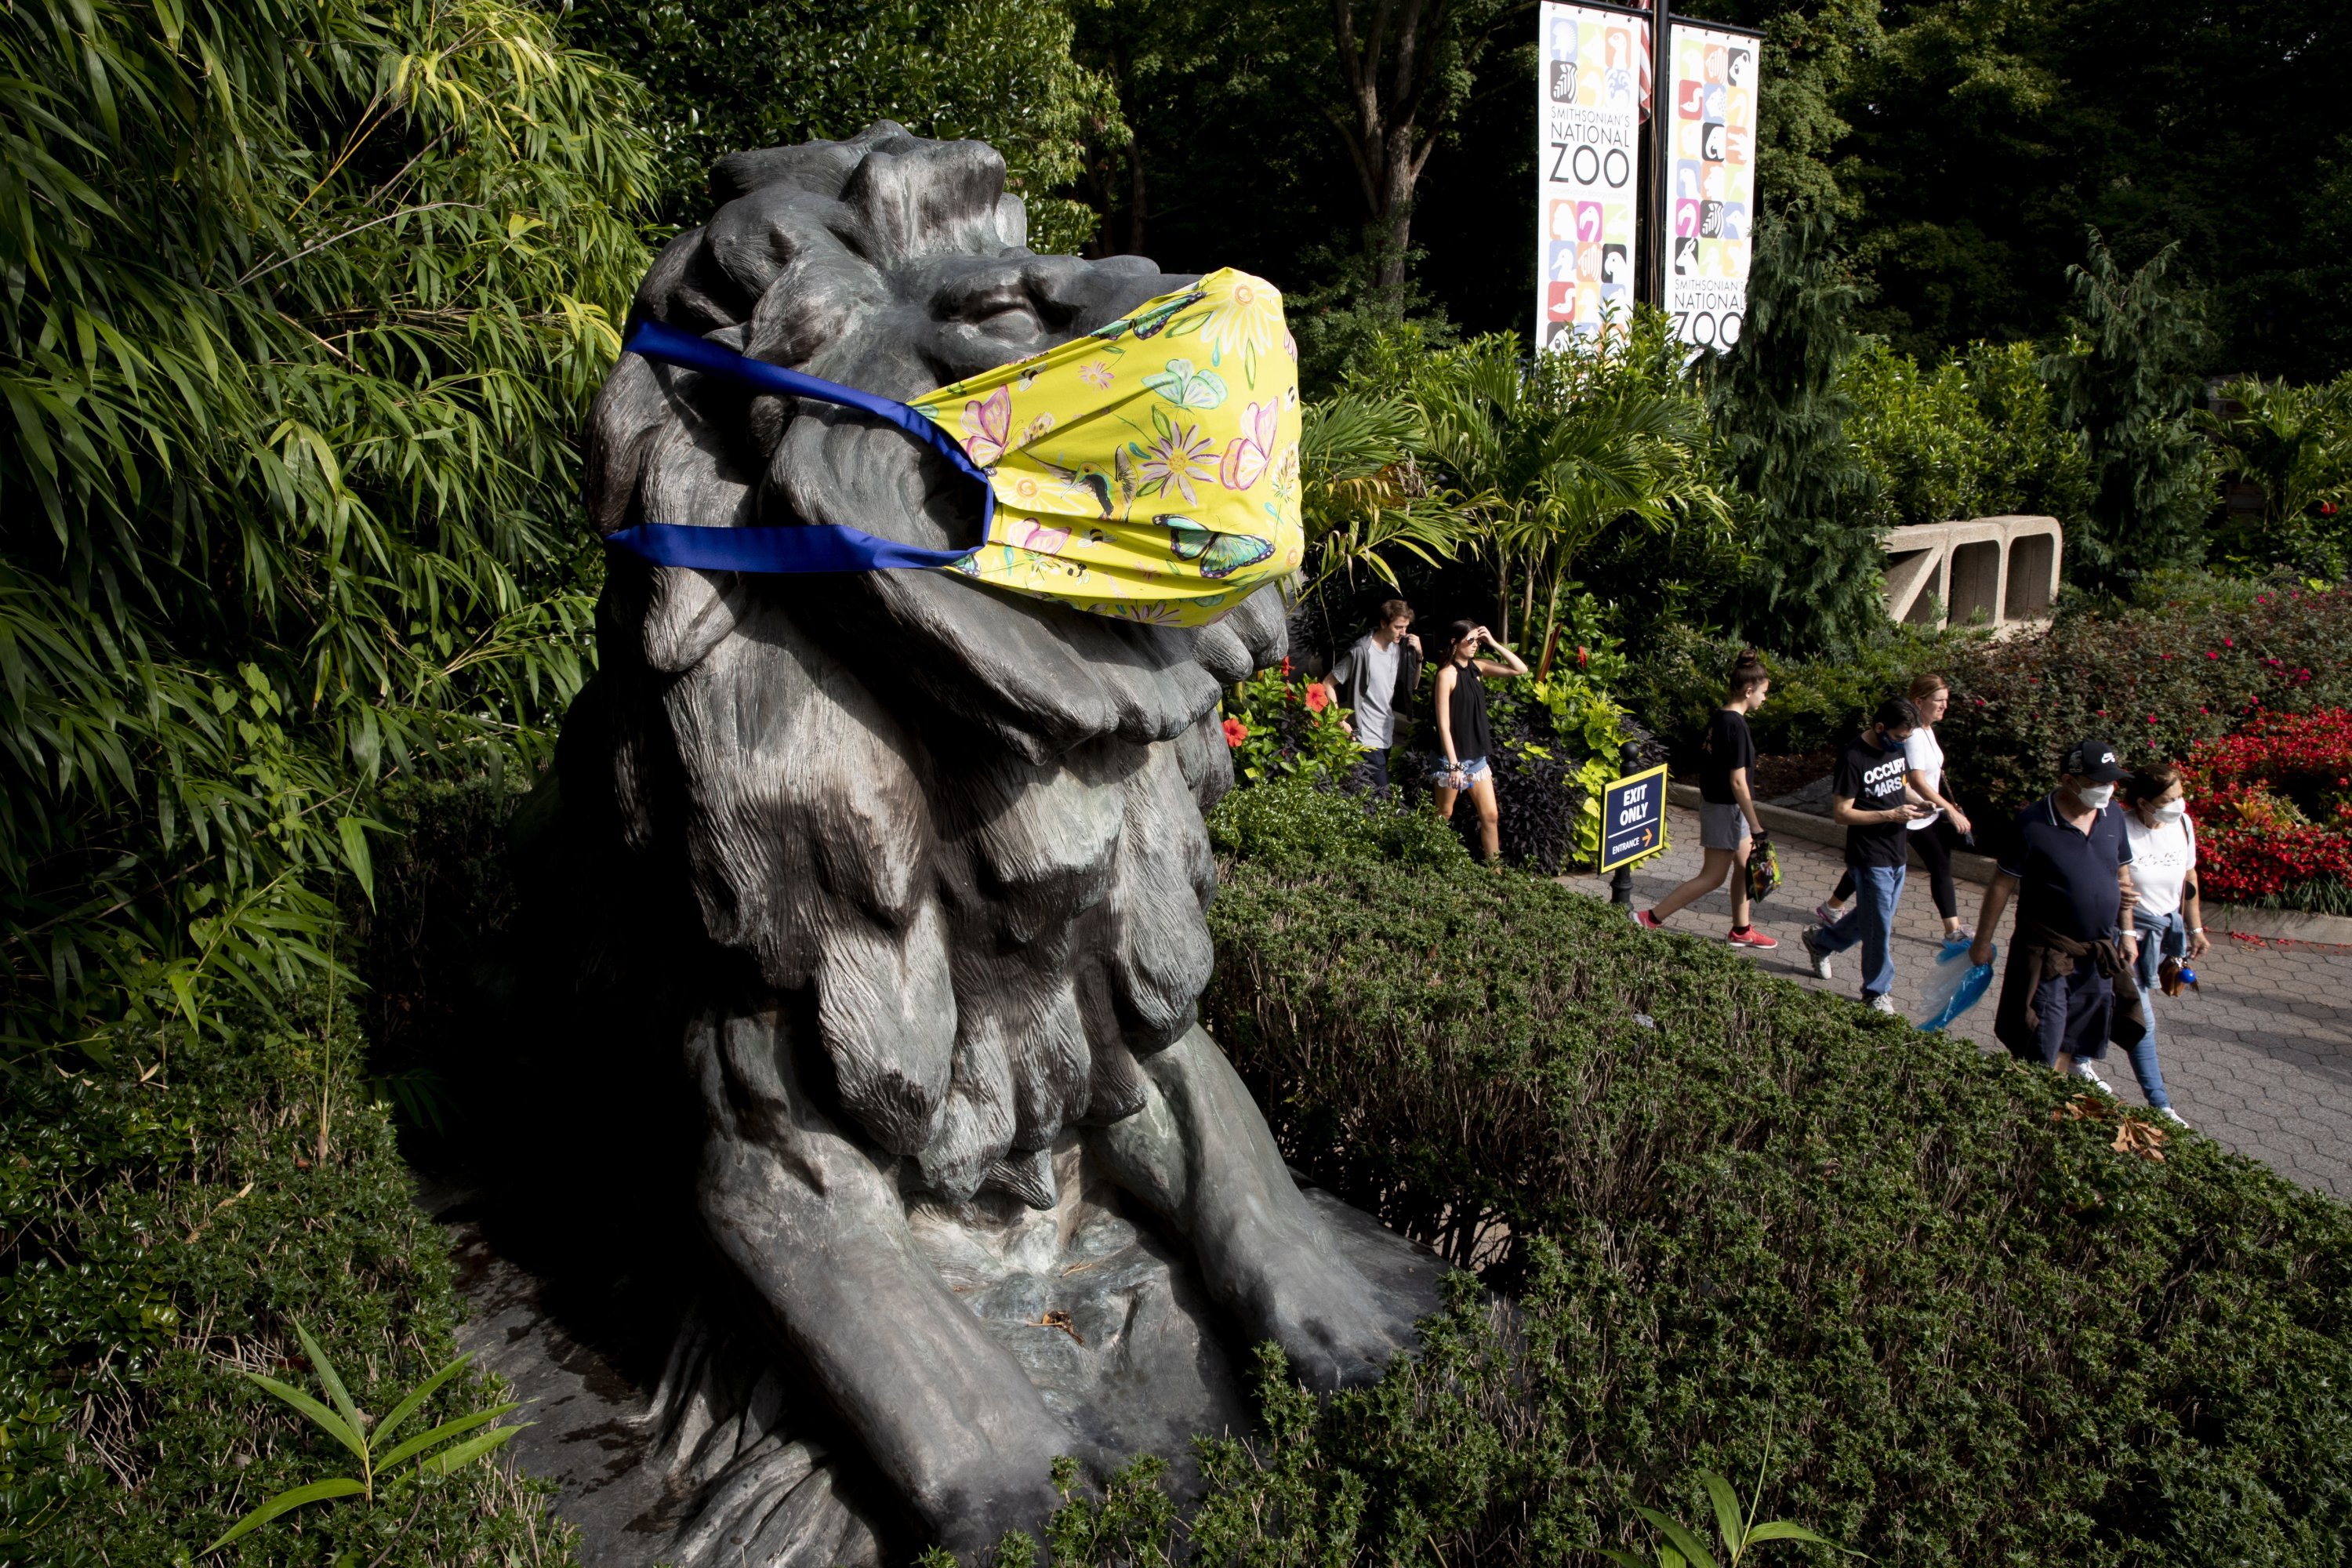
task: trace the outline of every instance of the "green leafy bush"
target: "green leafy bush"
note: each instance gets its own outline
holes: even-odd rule
[[[1768,754],[1801,754],[1835,746],[1854,733],[1885,698],[1905,693],[1915,673],[1946,668],[1980,639],[1974,634],[1883,624],[1867,638],[1830,643],[1818,656],[1798,658],[1767,655],[1773,683],[1765,706],[1748,718],[1759,752]],[[1629,711],[1667,742],[1680,765],[1694,765],[1710,715],[1722,702],[1728,673],[1744,645],[1685,627],[1659,627],[1629,669],[1622,694]]]
[[[1207,818],[1212,845],[1221,856],[1241,856],[1267,864],[1302,868],[1321,865],[1390,860],[1424,868],[1465,863],[1468,855],[1454,832],[1433,813],[1395,802],[1346,794],[1302,777],[1287,776],[1227,793]]]
[[[2032,344],[1976,342],[1929,370],[1877,340],[1849,362],[1841,384],[1854,410],[1845,427],[1862,461],[1875,478],[1885,520],[1892,524],[1925,523],[2015,513],[2054,516],[2072,529],[2087,515],[2095,487],[2089,450],[2081,433],[2061,426],[2053,391],[2041,375]]]
[[[1580,1549],[1637,1542],[1636,1508],[1704,1509],[1691,1468],[1763,1474],[1773,1510],[1887,1564],[2342,1563],[2352,1534],[2352,1213],[2197,1136],[2153,1142],[2154,1124],[2069,1094],[2059,1079],[1765,976],[1717,946],[1632,931],[1611,909],[1538,879],[1358,863],[1300,876],[1246,862],[1231,868],[1211,917],[1220,961],[1203,1016],[1256,1089],[1293,1163],[1519,1299],[1514,1314],[1459,1289],[1418,1361],[1321,1406],[1270,1378],[1263,1442],[1205,1447],[1214,1489],[1194,1523],[1231,1530],[1207,1561],[1559,1563]]]
[[[0,205],[0,379],[14,416],[0,440],[0,1030],[13,1057],[31,1044],[98,1039],[114,1019],[207,1018],[226,998],[268,994],[325,965],[336,879],[370,877],[368,788],[387,775],[431,768],[453,748],[533,741],[583,678],[597,552],[577,531],[577,424],[618,348],[617,320],[648,258],[636,225],[651,164],[634,85],[600,59],[558,47],[547,8],[499,0],[252,0],[145,5],[109,0],[30,0],[0,12],[0,118],[12,195]]]
[[[113,1067],[16,1079],[0,1123],[0,1561],[163,1565],[194,1554],[257,1502],[349,1465],[345,1449],[239,1375],[251,1371],[304,1379],[293,1317],[313,1328],[362,1406],[383,1412],[456,1353],[452,1331],[460,1311],[444,1238],[415,1203],[386,1113],[365,1094],[359,1037],[346,1006],[331,1026],[323,1013],[171,1043],[168,1059],[146,1059],[152,1045],[123,1041]],[[282,1518],[206,1562],[289,1564],[562,1563],[571,1561],[567,1531],[544,1517],[537,1488],[478,1464],[378,1499]],[[468,1375],[446,1383],[417,1415],[420,1429],[496,1406],[488,1382]]]
[[[2224,483],[2252,487],[2261,504],[2252,510],[2230,510],[2217,531],[2213,546],[2221,559],[2241,569],[2281,565],[2332,582],[2352,574],[2352,372],[2323,385],[2305,385],[2248,378],[2223,387],[2224,411],[2199,413],[2199,424],[2212,443],[2217,465]]]
[[[1267,668],[1229,689],[1222,702],[1223,730],[1239,782],[1253,784],[1294,775],[1313,783],[1345,781],[1365,753],[1342,721],[1347,710],[1337,705],[1328,686],[1292,675],[1287,658],[1279,668]]]

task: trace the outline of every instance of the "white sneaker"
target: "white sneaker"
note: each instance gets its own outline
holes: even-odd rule
[[[1814,944],[1820,928],[1806,928],[1801,931],[1801,942],[1809,960],[1811,971],[1817,977],[1825,981],[1833,978],[1831,955],[1819,952]]]
[[[2113,1098],[2113,1090],[2087,1062],[2077,1062],[2073,1068],[2073,1076],[2081,1080],[2096,1092]]]
[[[1817,905],[1813,912],[1819,924],[1824,927],[1835,924],[1842,917],[1843,911],[1833,905],[1825,902]]]
[[[1867,999],[1867,1005],[1872,1011],[1891,1016],[1897,1012],[1890,995],[1882,994]]]
[[[2158,1110],[2158,1114],[2182,1131],[2192,1130],[2191,1125],[2168,1106]]]

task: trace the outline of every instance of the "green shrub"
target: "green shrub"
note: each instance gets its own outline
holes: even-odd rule
[[[2077,1120],[2059,1079],[1769,977],[1717,946],[1631,931],[1612,910],[1535,879],[1361,864],[1296,877],[1248,862],[1231,868],[1211,918],[1220,961],[1203,1016],[1261,1095],[1289,1159],[1334,1190],[1520,1297],[1512,1315],[1460,1289],[1415,1363],[1319,1407],[1272,1378],[1262,1443],[1205,1446],[1214,1489],[1193,1525],[1207,1561],[1560,1563],[1578,1549],[1637,1540],[1636,1505],[1700,1515],[1693,1466],[1748,1476],[1765,1459],[1768,1506],[1886,1564],[2342,1563],[2352,1545],[2352,1213],[2193,1134],[2162,1145],[2160,1162],[2118,1150],[2116,1110]]]
[[[2332,582],[2352,574],[2352,372],[2319,386],[2245,378],[2224,386],[2225,412],[2200,412],[2198,424],[2212,443],[2220,476],[2225,482],[2253,487],[2261,509],[2226,513],[2213,541],[2215,552],[2235,568],[2262,570],[2278,564]]]
[[[1394,861],[1421,868],[1467,863],[1468,854],[1453,828],[1431,812],[1391,801],[1342,793],[1294,775],[1229,792],[1210,813],[1207,819],[1212,844],[1220,855],[1244,857],[1268,865],[1304,868],[1320,864]]]
[[[1875,341],[1847,365],[1841,385],[1855,410],[1846,428],[1864,466],[1875,478],[1889,524],[1926,523],[2013,513],[2054,516],[2072,529],[2088,515],[2095,479],[2083,436],[2059,425],[2053,392],[2039,372],[2032,344],[1974,342],[1943,363],[1927,369]]]
[[[1943,668],[1980,639],[1977,634],[1883,625],[1867,639],[1833,642],[1816,658],[1794,658],[1767,654],[1774,681],[1766,703],[1748,721],[1760,752],[1796,755],[1835,746],[1853,733],[1885,698],[1904,693],[1915,673]],[[1694,763],[1712,711],[1722,703],[1727,674],[1744,645],[1685,627],[1661,627],[1630,668],[1622,693],[1633,715],[1664,740],[1683,765]]]
[[[347,1466],[343,1448],[237,1374],[240,1368],[306,1380],[291,1319],[311,1327],[364,1407],[381,1412],[455,1354],[452,1329],[460,1313],[445,1239],[417,1206],[385,1112],[362,1094],[361,1043],[346,1006],[331,1027],[319,1016],[175,1042],[159,1061],[125,1044],[115,1067],[16,1078],[0,1120],[0,1562],[162,1565],[191,1557],[257,1501]],[[348,1502],[275,1521],[206,1563],[405,1564],[570,1563],[569,1532],[544,1517],[537,1488],[476,1465],[374,1505]],[[495,1404],[487,1380],[464,1377],[444,1387],[424,1412],[426,1426]]]

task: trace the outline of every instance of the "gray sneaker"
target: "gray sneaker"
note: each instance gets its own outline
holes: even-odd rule
[[[1825,981],[1833,978],[1830,955],[1820,951],[1815,944],[1821,928],[1808,927],[1800,931],[1801,941],[1809,961],[1811,971],[1817,977]]]
[[[1888,994],[1882,994],[1866,998],[1866,1005],[1872,1011],[1887,1015],[1895,1015],[1896,1009]]]

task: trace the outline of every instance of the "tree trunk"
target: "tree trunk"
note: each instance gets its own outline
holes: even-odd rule
[[[1146,182],[1141,141],[1139,136],[1132,139],[1129,149],[1131,177],[1129,233],[1127,254],[1136,256],[1145,255]]]
[[[1348,110],[1333,115],[1356,167],[1375,248],[1375,284],[1386,296],[1400,298],[1404,289],[1413,195],[1436,140],[1424,128],[1442,112],[1443,101],[1433,102],[1433,84],[1424,65],[1454,19],[1453,0],[1334,0],[1337,50]],[[1436,94],[1445,91],[1442,79],[1433,85]]]

